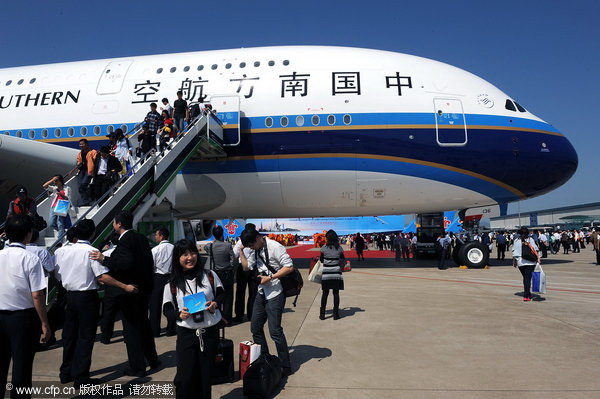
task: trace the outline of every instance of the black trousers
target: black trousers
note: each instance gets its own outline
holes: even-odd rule
[[[97,200],[101,198],[110,188],[112,184],[112,179],[107,175],[99,175],[94,178],[94,199]]]
[[[244,272],[241,265],[239,265],[237,271],[237,280],[235,296],[235,315],[237,319],[242,319],[245,313],[245,309],[249,320],[252,318],[252,312],[258,287],[255,281],[253,281],[251,277],[252,275],[250,271]],[[246,302],[246,287],[248,287],[248,298]]]
[[[161,332],[161,323],[162,307],[164,288],[170,278],[170,274],[163,274],[155,273],[154,278],[153,289],[150,296],[149,313],[149,318],[152,331],[154,337],[159,337]],[[175,331],[175,323],[171,321],[167,320],[167,334],[174,335]]]
[[[113,335],[114,329],[114,323],[116,318],[116,314],[118,310],[117,303],[117,297],[119,293],[116,288],[110,286],[106,286],[104,292],[104,296],[102,300],[102,315],[100,323],[101,331],[101,342],[105,343],[109,343]]]
[[[600,250],[596,250],[596,259],[597,265],[600,265]]]
[[[326,308],[328,298],[330,290],[328,289],[323,289],[322,291],[321,304],[321,308],[324,309]],[[334,310],[335,310],[339,309],[340,299],[339,294],[339,290],[335,289],[334,289],[330,291],[334,292],[333,293],[334,303]]]
[[[146,367],[145,359],[150,363],[155,363],[158,359],[153,335],[148,317],[148,295],[142,292],[134,294],[128,294],[124,293],[116,296],[116,302],[117,308],[122,312],[123,332],[128,358],[130,368],[135,371],[145,371]]]
[[[176,398],[188,399],[197,399],[195,398],[207,399],[211,399],[211,378],[219,339],[217,327],[213,326],[206,329],[202,336],[204,347],[203,351],[200,350],[200,342],[195,330],[177,326],[176,356],[177,368],[174,383],[176,390]]]
[[[531,292],[531,286],[532,274],[535,268],[535,265],[527,265],[529,266],[524,266],[518,267],[523,277],[524,293],[524,297],[526,298],[530,298],[532,297]]]
[[[63,361],[59,371],[62,378],[73,378],[76,382],[89,378],[93,348],[96,334],[100,302],[97,291],[71,291],[66,293],[65,297],[66,303],[65,318],[62,336],[63,342]]]
[[[0,311],[0,361],[0,398],[4,398],[7,380],[9,365],[12,358],[12,383],[14,387],[30,387],[32,384],[32,370],[36,347],[40,336],[41,326],[36,312],[34,308],[15,311]],[[10,398],[22,398],[31,397],[31,395],[17,395],[15,388],[10,393]]]

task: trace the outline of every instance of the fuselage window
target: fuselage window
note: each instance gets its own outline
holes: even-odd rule
[[[29,137],[30,139],[34,139],[36,134],[35,129],[34,131],[33,129],[29,131]]]
[[[269,67],[270,66],[274,66],[275,64],[275,62],[271,60],[271,61],[268,62]]]
[[[516,111],[516,108],[514,104],[511,100],[507,99],[505,104],[505,108],[508,110],[512,111]]]
[[[110,134],[112,134],[114,131],[114,127],[113,125],[109,125],[107,128],[107,132]]]
[[[20,130],[16,132],[16,137],[21,138],[22,138],[22,131]]]
[[[327,119],[327,123],[330,125],[334,125],[336,121],[336,117],[333,115],[328,115]]]
[[[127,133],[128,129],[127,125],[123,124],[121,126],[121,131],[122,129],[123,133]]]
[[[10,81],[7,81],[5,85],[8,86],[12,83],[12,80],[8,80]]]
[[[94,135],[99,135],[101,133],[101,129],[100,126],[94,126],[93,133],[94,131]]]
[[[82,126],[84,127],[81,127],[80,132],[81,136],[87,136],[88,132],[88,128],[86,126]]]
[[[351,124],[352,120],[351,116],[349,114],[345,114],[343,117],[343,123],[347,125]]]
[[[47,129],[43,129],[42,132],[42,138],[47,138],[48,136],[48,131]]]
[[[289,121],[288,117],[283,116],[285,117],[281,117],[280,122],[282,127],[287,127],[289,122]]]
[[[259,67],[260,66],[260,62],[259,61],[255,61],[254,63],[254,67]]]
[[[226,69],[230,69],[232,66],[232,64],[231,63],[227,63],[225,66]]]
[[[172,67],[170,70],[171,74],[172,73],[176,72],[176,67]]]
[[[303,126],[304,124],[304,117],[301,115],[300,115],[296,117],[296,125],[299,126]]]
[[[241,68],[245,68],[246,67],[246,63],[245,62],[241,62],[239,66]]]
[[[184,72],[188,72],[190,69],[190,67],[189,66],[185,66],[184,68]]]
[[[24,80],[25,79],[21,79],[16,83],[19,85],[23,84]]]
[[[526,112],[526,109],[521,106],[520,104],[515,101],[514,103],[516,106],[519,112]]]
[[[212,70],[216,70],[218,67],[218,65],[217,64],[213,64],[211,67]]]
[[[5,131],[5,133],[4,134],[8,136],[10,136],[10,132],[9,131]]]
[[[313,125],[315,126],[319,125],[320,121],[320,117],[317,115],[313,115],[311,120]]]
[[[36,79],[37,78],[32,78],[29,83],[31,84],[35,83]]]
[[[197,69],[198,71],[202,71],[204,68],[204,66],[202,65],[198,65]]]
[[[161,74],[163,72],[163,68],[158,68],[156,72],[157,74]]]
[[[73,137],[74,135],[74,128],[70,127],[69,126],[67,133],[69,137]]]
[[[288,66],[289,64],[289,60],[284,60],[283,63],[284,66]]]
[[[60,128],[56,128],[54,132],[55,137],[61,137],[62,133],[62,130]]]
[[[266,127],[270,127],[269,128],[273,126],[273,119],[272,117],[268,117],[265,119],[265,123]]]

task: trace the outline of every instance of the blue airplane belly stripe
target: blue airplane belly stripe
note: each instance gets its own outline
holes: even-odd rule
[[[352,171],[357,169],[361,171],[385,173],[409,176],[437,181],[469,189],[491,198],[498,202],[514,201],[519,198],[514,192],[488,181],[462,173],[426,165],[405,162],[377,159],[345,157],[322,157],[316,158],[304,158],[280,159],[274,158],[233,160],[214,162],[192,162],[185,166],[181,174],[214,174],[237,173],[273,172],[282,171],[314,171],[321,170],[330,171],[343,170]]]

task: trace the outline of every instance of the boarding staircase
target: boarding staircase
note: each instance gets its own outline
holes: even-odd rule
[[[151,207],[161,204],[176,176],[190,159],[219,159],[228,156],[223,148],[223,128],[216,115],[202,115],[188,125],[187,130],[171,140],[163,152],[153,151],[136,160],[130,170],[123,176],[99,199],[88,207],[75,207],[76,217],[71,216],[73,225],[84,218],[94,220],[96,227],[96,234],[92,245],[99,247],[106,241],[112,230],[112,222],[116,214],[124,209],[134,214],[134,224],[141,220]],[[46,246],[52,253],[65,241],[65,237],[56,233],[49,225],[40,235],[45,237]],[[77,176],[74,176],[65,183],[71,188],[71,194],[75,203],[78,196],[78,185]],[[38,213],[46,218],[50,211],[50,198],[45,198],[38,206]],[[47,301],[52,302],[56,290],[50,289]],[[138,128],[130,138],[134,138],[139,132]]]

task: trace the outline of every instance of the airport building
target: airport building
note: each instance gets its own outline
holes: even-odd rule
[[[490,218],[490,227],[494,230],[499,230],[503,229],[510,230],[517,229],[521,226],[533,228],[538,227],[574,229],[580,229],[584,227],[589,227],[600,226],[600,202],[563,207],[529,212],[525,212]]]

